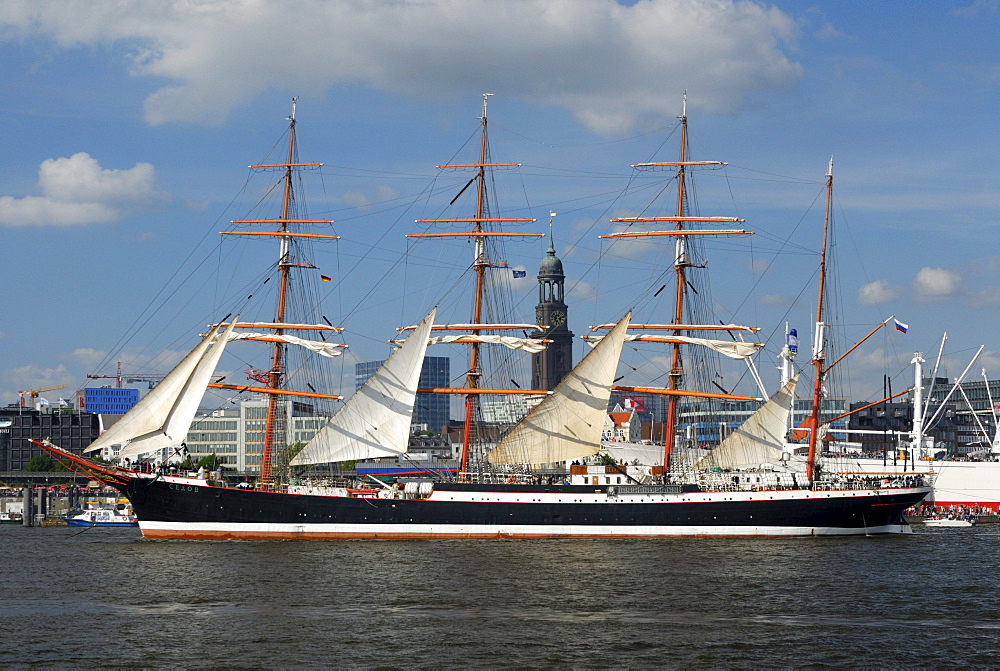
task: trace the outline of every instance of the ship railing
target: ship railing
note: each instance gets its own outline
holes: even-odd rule
[[[703,473],[685,478],[677,478],[673,481],[697,485],[703,491],[724,492],[779,491],[800,490],[811,486],[803,474],[796,474],[794,478],[790,473],[768,473],[752,471],[732,471],[734,472]],[[853,490],[893,489],[922,487],[931,483],[926,474],[909,474],[892,477],[870,477],[856,476],[826,477],[812,484],[812,489],[825,491],[849,489]]]
[[[897,489],[923,487],[930,484],[930,478],[925,474],[903,474],[892,477],[862,476],[847,476],[821,479],[814,483],[814,489],[823,491],[848,489],[853,490],[884,489]]]
[[[473,472],[463,472],[459,474],[459,479],[464,482],[479,484],[518,484],[522,485],[533,484],[537,478],[532,474],[513,473]]]

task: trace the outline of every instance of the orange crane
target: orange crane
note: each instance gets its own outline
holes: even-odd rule
[[[20,397],[20,407],[26,407],[25,396],[29,396],[29,404],[33,406],[41,392],[58,390],[66,388],[66,385],[52,385],[48,386],[30,389],[23,391],[19,391],[18,393]]]

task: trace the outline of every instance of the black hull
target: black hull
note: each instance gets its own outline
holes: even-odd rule
[[[607,487],[555,485],[550,486],[437,483],[431,499],[379,498],[293,494],[215,487],[198,480],[172,481],[139,477],[113,484],[131,501],[145,537],[216,539],[265,538],[454,538],[828,535],[907,532],[903,511],[921,501],[929,488],[868,490],[737,492],[718,493],[690,492],[632,497],[610,497]]]

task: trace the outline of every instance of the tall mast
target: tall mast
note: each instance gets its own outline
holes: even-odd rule
[[[675,311],[671,322],[665,325],[633,324],[629,328],[672,330],[676,334],[689,330],[760,330],[755,328],[738,326],[688,325],[684,323],[686,268],[694,266],[704,266],[706,262],[690,261],[687,240],[688,236],[717,235],[748,235],[752,232],[739,229],[722,229],[714,230],[683,226],[686,222],[697,223],[734,223],[744,221],[737,217],[701,216],[687,216],[686,168],[725,166],[725,161],[688,161],[688,135],[686,109],[687,95],[685,91],[680,119],[681,126],[680,157],[678,161],[634,164],[633,169],[678,167],[676,215],[670,216],[643,216],[616,218],[610,222],[626,224],[668,222],[675,225],[671,230],[629,231],[599,236],[603,238],[628,238],[658,236],[675,237],[675,252],[674,267],[676,275]],[[690,342],[677,337],[652,337],[643,335],[638,338],[645,341],[670,343],[672,347],[668,386],[664,388],[643,388],[644,392],[668,395],[663,460],[665,472],[669,472],[671,455],[676,433],[677,400],[679,396],[752,400],[752,397],[683,390],[684,366],[681,349]],[[614,386],[612,389],[636,391],[635,387]],[[610,328],[611,325],[601,325],[596,328]]]
[[[678,231],[683,229],[685,210],[685,185],[688,133],[686,111],[687,95],[685,91],[682,104],[680,152],[677,180],[677,193],[676,214],[678,218],[674,229]],[[675,260],[676,286],[675,309],[673,324],[679,325],[684,323],[684,298],[686,281],[687,253],[687,238],[683,235],[677,235],[675,242]],[[676,433],[677,397],[672,395],[668,397],[665,421],[664,454],[663,464],[664,472],[669,472],[671,455]],[[671,366],[668,382],[668,390],[676,390],[681,387],[683,376],[682,350],[679,342],[672,345]]]
[[[806,470],[807,474],[811,481],[815,479],[816,471],[816,451],[818,439],[821,397],[825,357],[825,329],[823,309],[824,305],[826,272],[826,259],[832,199],[833,171],[833,158],[831,157],[826,178],[826,202],[819,272],[818,292],[816,322],[813,345],[814,385],[812,403],[812,414]]]
[[[485,172],[487,152],[488,127],[487,110],[490,93],[484,93],[481,123],[481,141],[479,166],[477,174],[477,195],[476,218],[473,228],[473,233],[481,233],[485,202]],[[476,276],[472,324],[482,324],[482,306],[485,275],[489,262],[486,257],[485,238],[478,235],[475,239],[475,257],[473,266]],[[471,393],[466,396],[460,473],[467,473],[471,441],[471,430],[477,396]],[[466,377],[466,388],[477,388],[481,374],[479,367],[479,343],[472,343],[470,347],[470,358],[468,371]],[[482,332],[475,328],[471,333],[476,336]]]
[[[289,117],[289,138],[285,171],[282,212],[278,231],[282,233],[287,233],[292,195],[292,186],[293,164],[295,152],[296,110],[297,97],[292,99],[292,111]],[[269,395],[261,468],[261,483],[270,481],[274,449],[276,416],[278,409],[278,395]],[[286,301],[290,266],[289,249],[289,238],[280,236],[279,241],[280,248],[278,264],[279,278],[278,301],[275,319],[276,324],[285,324]],[[284,344],[276,341],[273,346],[272,363],[269,373],[268,387],[272,389],[280,389],[283,382],[283,364]],[[274,334],[280,335],[285,332],[279,328]]]
[[[421,393],[461,394],[465,396],[465,410],[460,473],[467,473],[472,437],[472,423],[475,412],[476,400],[481,394],[537,394],[545,391],[518,389],[485,389],[480,387],[482,375],[479,350],[481,341],[477,340],[484,330],[516,328],[522,330],[538,327],[532,324],[508,325],[482,323],[486,272],[492,266],[506,267],[506,262],[494,262],[488,257],[486,237],[543,237],[537,233],[490,231],[484,230],[483,223],[518,222],[535,222],[534,218],[487,217],[486,182],[486,168],[520,166],[516,163],[487,163],[488,153],[488,131],[487,112],[488,100],[492,93],[484,93],[481,121],[481,144],[478,164],[439,165],[438,169],[451,168],[476,168],[476,174],[452,201],[452,205],[464,191],[475,181],[477,186],[476,216],[472,218],[417,219],[416,223],[460,223],[473,225],[470,231],[409,234],[406,237],[442,237],[465,236],[472,237],[474,241],[473,269],[476,275],[471,325],[435,326],[433,330],[466,330],[470,332],[468,339],[456,340],[470,345],[470,357],[465,386],[460,388],[417,389]],[[545,339],[534,339],[535,342],[552,342]]]
[[[279,276],[276,315],[273,322],[245,322],[236,324],[234,328],[249,328],[260,331],[273,330],[273,335],[249,335],[244,339],[270,343],[273,347],[270,370],[251,378],[267,384],[261,387],[218,383],[209,383],[209,387],[268,395],[268,403],[262,450],[260,484],[265,488],[269,487],[278,432],[279,396],[292,396],[334,400],[341,396],[317,392],[286,389],[285,331],[342,331],[341,327],[319,324],[286,323],[287,304],[291,269],[296,267],[316,269],[313,265],[301,259],[293,259],[291,238],[322,240],[334,240],[340,236],[293,230],[297,226],[315,224],[333,224],[332,220],[294,218],[295,199],[292,183],[296,169],[321,167],[323,163],[296,163],[296,98],[292,98],[287,155],[285,163],[250,165],[250,169],[281,169],[283,173],[283,202],[280,218],[232,220],[233,224],[263,224],[277,228],[263,231],[247,230],[220,231],[224,235],[277,237],[279,241],[279,254],[276,266]],[[327,347],[347,347],[342,344],[326,343]]]

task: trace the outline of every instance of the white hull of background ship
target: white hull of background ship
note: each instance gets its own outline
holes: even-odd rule
[[[911,431],[899,436],[901,442],[880,457],[860,457],[846,454],[829,462],[832,468],[842,473],[893,478],[917,475],[927,478],[932,484],[932,491],[924,502],[944,509],[1000,510],[1000,428],[990,435],[988,425],[976,419],[984,447],[964,459],[949,458],[933,446],[933,441],[927,434],[946,408],[949,399],[966,395],[961,391],[961,384],[983,350],[981,346],[941,402],[933,409],[930,403],[931,393],[925,394],[923,368],[925,361],[921,353],[915,353],[911,362],[914,367],[914,383],[911,389],[914,420]],[[993,417],[993,427],[998,427],[994,398],[987,398]],[[936,380],[941,354],[939,350],[938,359],[929,380]],[[985,390],[989,396],[989,382],[984,371]],[[946,333],[941,343],[941,352],[947,337]],[[970,406],[970,415],[976,413]]]
[[[927,495],[925,486],[861,485],[812,477],[813,472],[791,473],[754,469],[733,473],[708,463],[682,473],[663,473],[663,469],[607,464],[604,482],[566,484],[534,476],[524,466],[559,463],[599,454],[602,429],[624,341],[628,338],[630,312],[607,330],[581,362],[486,455],[488,462],[469,469],[469,443],[463,444],[462,473],[456,480],[430,477],[399,486],[337,486],[319,481],[290,484],[274,480],[265,455],[261,479],[254,488],[231,487],[215,480],[100,466],[48,443],[39,444],[60,461],[118,490],[132,503],[144,537],[180,539],[445,538],[582,538],[794,536],[899,533],[909,530],[902,513]],[[378,370],[291,461],[292,467],[405,454],[422,361],[433,329],[452,329],[456,326],[434,326],[435,309],[430,311]],[[110,443],[125,443],[119,458],[181,443],[207,386],[239,389],[210,381],[224,348],[240,325],[237,318],[220,321],[181,363],[129,413],[89,448],[91,452]],[[718,450],[758,462],[756,452],[779,450],[794,390],[794,379],[773,397]],[[458,391],[466,397],[466,435],[477,395],[491,390],[477,388],[477,351],[481,344],[537,345],[540,339],[514,339],[489,334],[502,326],[482,323],[478,298],[467,336],[447,336],[450,342],[469,342],[472,353],[468,385]],[[479,290],[490,261],[486,240],[505,233],[486,232],[484,222],[506,221],[482,211],[487,175],[486,108],[484,99],[482,153],[478,165],[479,207],[474,218],[446,220],[472,222]],[[290,218],[287,208],[294,164],[291,134],[286,182],[286,210],[277,222],[283,243],[279,268],[282,282],[293,268],[311,268],[308,259],[291,259],[285,236],[294,235],[286,225],[306,220]],[[669,341],[732,350],[742,357],[747,344],[677,336]],[[282,349],[295,341],[283,337],[275,346],[271,399],[280,393]],[[281,336],[303,325],[285,323],[280,313],[272,325]],[[695,220],[679,212],[674,222]],[[680,326],[678,320],[670,329],[711,328]],[[527,325],[544,334],[545,325]]]

